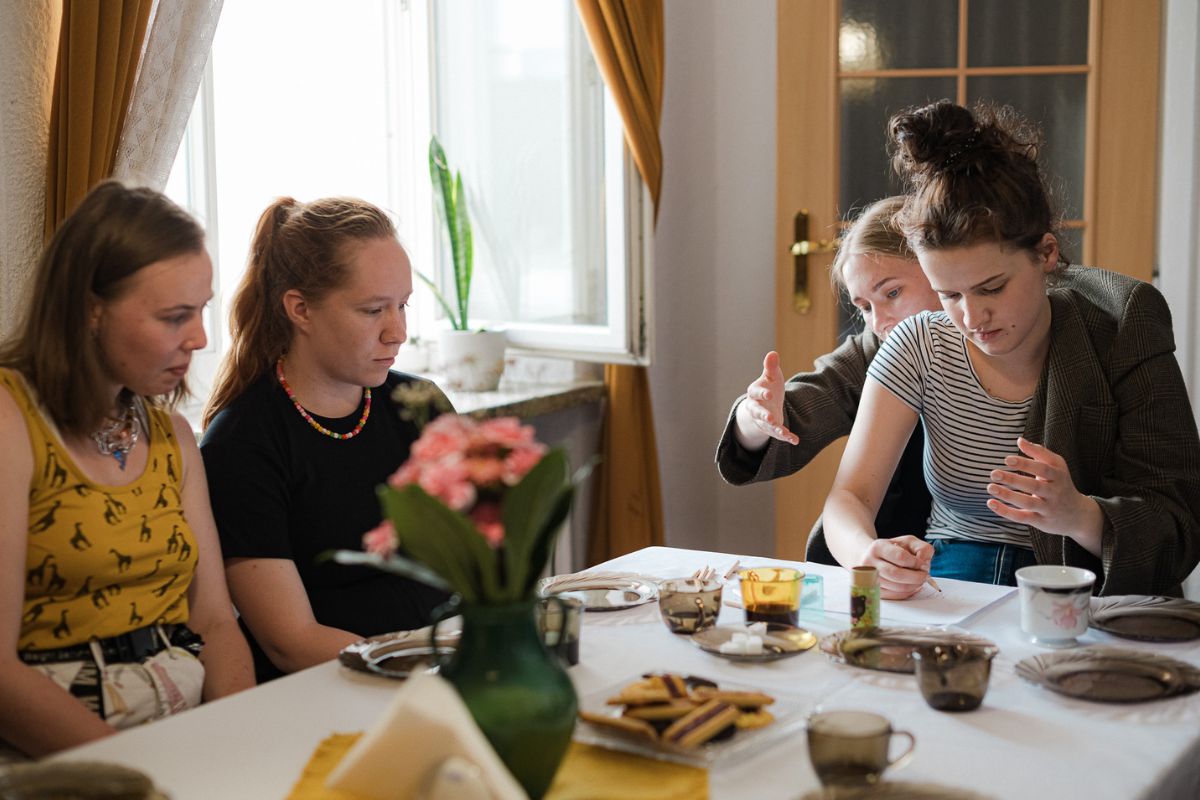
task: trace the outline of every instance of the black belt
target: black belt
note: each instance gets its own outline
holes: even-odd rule
[[[115,636],[97,640],[105,661],[113,663],[136,663],[165,649],[167,645],[157,631],[157,626],[143,627]],[[17,653],[25,664],[61,663],[73,661],[94,660],[90,644],[85,643],[66,647],[44,650],[24,650]],[[198,655],[203,646],[202,638],[184,625],[165,624],[161,626],[171,645],[181,647]]]

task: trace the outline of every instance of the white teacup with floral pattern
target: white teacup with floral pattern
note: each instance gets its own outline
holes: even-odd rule
[[[1039,565],[1021,568],[1015,572],[1019,589],[1021,629],[1038,644],[1049,647],[1070,647],[1077,644],[1076,639],[1087,630],[1090,619],[1090,599],[1096,576],[1092,571],[1077,567],[1046,565]]]

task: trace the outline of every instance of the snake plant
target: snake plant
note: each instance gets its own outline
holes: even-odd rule
[[[473,266],[473,253],[472,232],[461,172],[452,174],[443,148],[437,137],[432,136],[429,147],[429,165],[436,205],[445,224],[450,244],[456,300],[456,308],[451,306],[434,281],[419,271],[415,273],[432,291],[436,299],[445,311],[454,330],[468,330],[468,308]]]

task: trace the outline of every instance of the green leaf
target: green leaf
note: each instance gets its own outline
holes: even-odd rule
[[[469,602],[486,601],[501,597],[497,576],[497,555],[465,516],[451,510],[416,485],[409,485],[398,490],[382,485],[378,491],[384,512],[396,529],[402,551],[438,574]]]
[[[528,561],[529,565],[537,565],[535,569],[531,569],[526,577],[526,582],[521,596],[526,596],[532,593],[541,573],[551,556],[556,536],[569,514],[571,508],[575,487],[571,486],[558,496],[552,512],[544,521],[542,529],[537,535]]]
[[[431,587],[451,593],[455,591],[453,586],[436,573],[419,563],[398,555],[387,558],[371,553],[348,550],[330,550],[317,555],[317,561],[331,560],[338,564],[367,566],[415,580]]]
[[[563,503],[563,494],[567,495],[565,506],[569,510],[571,492],[566,454],[559,448],[547,453],[521,481],[509,490],[503,502],[502,515],[505,528],[505,548],[509,556],[508,564],[509,568],[506,590],[508,599],[514,601],[524,597],[533,581],[543,568],[549,553],[549,544],[546,540],[554,535],[565,514],[558,519],[558,524],[550,525]]]
[[[462,192],[456,193],[445,153],[439,140],[435,136],[430,139],[429,154],[430,173],[436,202],[440,203],[450,243],[451,255],[458,306],[462,312],[459,316],[451,315],[451,323],[454,328],[460,330],[467,330],[466,306],[462,291],[462,278],[460,264],[462,260],[462,246],[459,240],[459,232],[461,225],[458,218],[460,207],[459,200]]]
[[[418,270],[414,270],[414,272],[422,282],[431,289],[437,301],[441,306],[450,320],[453,327],[457,330],[462,330],[458,326],[458,321],[455,313],[435,283],[428,277]]]
[[[455,253],[455,273],[462,330],[468,330],[468,320],[469,298],[473,273],[473,242],[466,195],[462,179],[461,172],[456,174],[455,195],[457,215],[456,220],[458,248]]]

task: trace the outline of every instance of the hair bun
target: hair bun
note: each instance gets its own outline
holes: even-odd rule
[[[951,172],[969,169],[987,149],[988,139],[985,128],[972,112],[947,100],[942,100],[922,107],[906,110],[892,117],[889,123],[893,167],[903,180],[919,182],[939,172]]]

